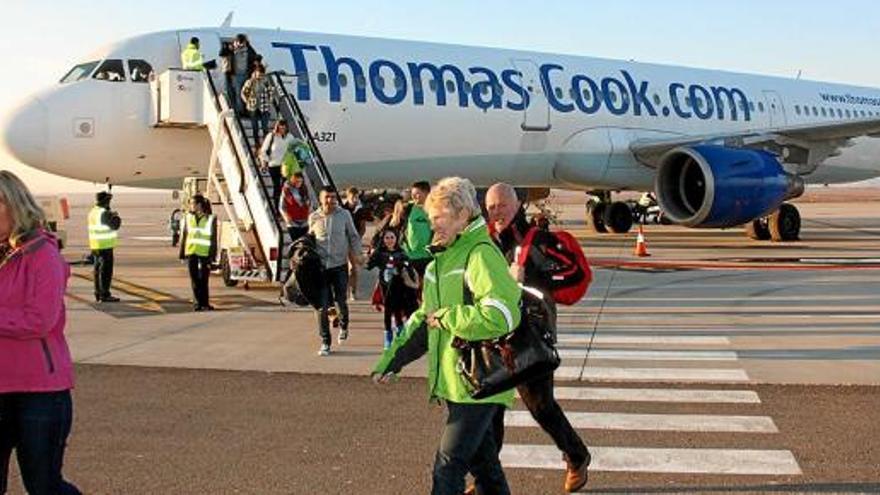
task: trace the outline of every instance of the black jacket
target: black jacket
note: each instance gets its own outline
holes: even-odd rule
[[[556,242],[552,234],[539,228],[535,235],[524,269],[524,285],[538,289],[547,295],[551,295],[551,274],[541,268],[545,265],[546,259],[543,253],[546,252],[547,246],[551,246]],[[496,242],[510,264],[515,261],[516,248],[523,245],[525,238],[532,226],[526,218],[525,210],[521,207],[508,227],[497,235]]]

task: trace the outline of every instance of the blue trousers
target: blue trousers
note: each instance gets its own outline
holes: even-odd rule
[[[69,391],[40,393],[12,393],[0,394],[0,493],[6,493],[10,455],[14,448],[26,491],[31,495],[75,495],[81,493],[76,487],[63,480],[62,473],[63,456],[72,421],[72,399]]]

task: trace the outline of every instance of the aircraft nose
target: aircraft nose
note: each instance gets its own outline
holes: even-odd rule
[[[0,127],[0,140],[3,146],[10,155],[19,161],[33,167],[38,168],[45,167],[48,141],[48,111],[46,105],[37,98],[30,98],[28,101],[11,112]]]

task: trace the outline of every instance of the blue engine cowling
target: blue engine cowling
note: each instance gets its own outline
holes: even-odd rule
[[[660,206],[669,219],[684,226],[700,228],[721,228],[737,226],[769,214],[779,207],[785,200],[802,195],[804,186],[802,179],[785,171],[775,156],[765,151],[724,147],[715,145],[696,145],[673,149],[661,159],[655,182],[655,189]]]

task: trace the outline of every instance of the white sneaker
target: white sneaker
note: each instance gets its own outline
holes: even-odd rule
[[[338,336],[338,341],[340,345],[342,344],[347,340],[348,336],[348,329],[340,329]]]
[[[329,356],[331,351],[330,350],[330,345],[326,344],[322,344],[320,350],[318,351],[318,355],[323,357],[325,356]]]

